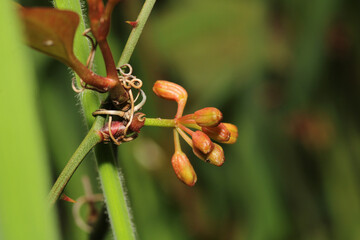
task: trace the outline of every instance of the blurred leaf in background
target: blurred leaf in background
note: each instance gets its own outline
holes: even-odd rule
[[[59,239],[54,212],[49,207],[46,198],[50,183],[50,176],[44,139],[42,126],[38,112],[37,99],[38,90],[31,61],[22,42],[21,27],[16,12],[15,5],[9,1],[0,1],[0,27],[1,31],[0,44],[0,50],[2,57],[0,61],[0,72],[2,79],[2,87],[0,91],[0,105],[3,113],[1,117],[0,158],[1,162],[0,173],[0,239]]]

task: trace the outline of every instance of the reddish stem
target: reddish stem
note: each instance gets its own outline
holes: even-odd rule
[[[191,136],[195,133],[194,132],[188,128],[181,124],[176,125],[179,127]]]
[[[106,68],[107,76],[108,77],[118,81],[118,77],[116,67],[111,50],[106,39],[98,43],[101,51],[102,53]]]
[[[116,102],[120,103],[124,102],[129,99],[129,96],[127,92],[124,88],[120,81],[119,82],[116,67],[111,50],[106,39],[105,40],[98,43],[103,56],[106,68],[107,76],[108,77],[117,81],[117,83],[114,88],[111,88],[110,93],[110,97],[111,99],[116,101]]]
[[[84,82],[92,86],[102,90],[104,91],[108,91],[108,90],[113,88],[117,85],[119,81],[116,79],[111,78],[107,77],[103,77],[94,73],[79,61],[77,58],[73,57],[69,65],[79,76]]]

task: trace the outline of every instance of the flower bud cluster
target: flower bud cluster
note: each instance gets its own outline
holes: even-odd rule
[[[219,109],[212,107],[208,107],[195,111],[194,113],[182,116],[187,100],[187,92],[183,87],[177,84],[163,80],[157,80],[152,88],[156,95],[165,99],[175,101],[177,104],[177,112],[174,118],[176,132],[174,132],[175,140],[175,152],[172,158],[172,164],[177,177],[186,184],[190,186],[194,185],[197,179],[196,174],[188,158],[181,150],[180,144],[177,139],[179,134],[192,148],[195,155],[200,159],[216,166],[221,166],[225,160],[224,152],[222,147],[211,140],[213,140],[219,143],[232,144],[236,142],[238,135],[238,130],[235,125],[228,123],[222,123],[223,115]]]

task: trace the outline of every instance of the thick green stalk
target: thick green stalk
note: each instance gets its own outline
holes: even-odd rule
[[[137,25],[131,32],[127,42],[124,48],[120,58],[117,66],[119,67],[129,62],[129,61],[138,41],[146,22],[149,16],[156,1],[157,0],[146,0],[140,12],[136,21],[137,21]]]
[[[126,201],[125,193],[125,187],[121,180],[123,180],[116,164],[116,159],[113,153],[111,145],[106,145],[102,144],[97,146],[96,147],[95,155],[96,154],[101,185],[103,191],[108,213],[113,234],[117,239],[135,239],[135,231],[132,226],[131,222],[130,211]]]
[[[70,159],[61,173],[57,179],[50,192],[48,196],[49,202],[53,205],[63,191],[66,185],[75,171],[81,163],[90,150],[98,143],[102,141],[102,137],[99,134],[99,130],[103,126],[105,119],[101,117],[102,121],[97,121],[90,130]]]

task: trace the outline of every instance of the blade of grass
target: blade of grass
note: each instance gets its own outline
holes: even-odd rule
[[[0,157],[1,161],[0,174],[0,219],[1,239],[29,239],[30,235],[32,239],[59,239],[55,224],[54,213],[45,201],[48,184],[50,180],[43,140],[36,105],[36,94],[34,74],[26,55],[25,47],[21,41],[21,36],[18,21],[15,16],[15,6],[10,0],[0,1],[0,27],[1,31],[0,44],[0,51],[3,55],[0,67],[0,73],[6,84],[0,94],[0,106],[3,111],[1,126],[2,141],[0,147]]]

